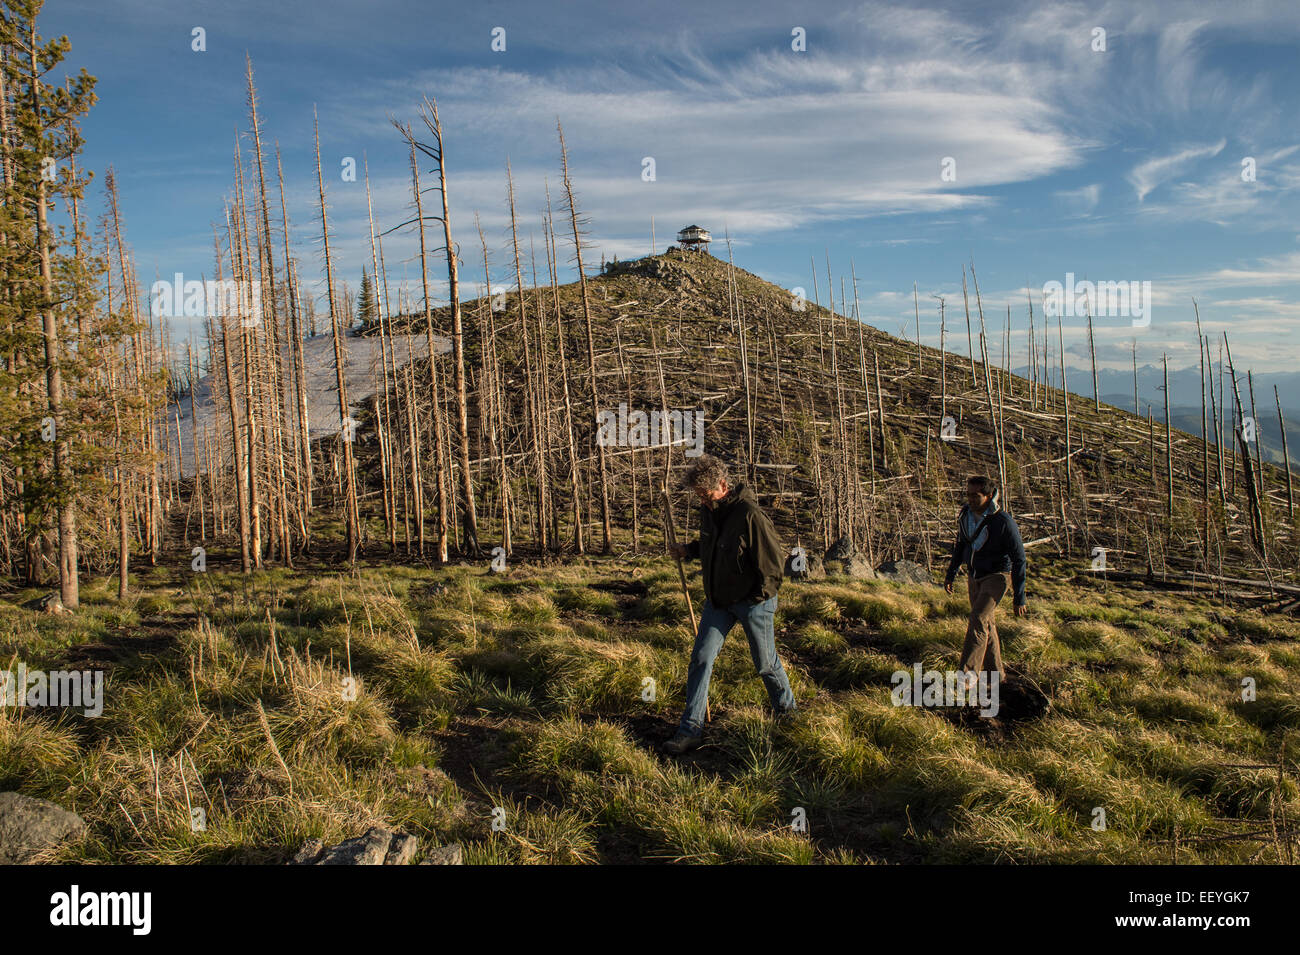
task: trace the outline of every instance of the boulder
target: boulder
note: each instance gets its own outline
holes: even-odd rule
[[[56,591],[44,596],[29,601],[24,605],[27,609],[48,614],[61,614],[66,612],[66,607],[62,604],[60,596]]]
[[[78,815],[48,801],[31,797],[15,792],[0,793],[0,864],[7,865],[31,862],[44,850],[64,844],[80,836],[85,831],[85,823]]]
[[[319,839],[309,839],[296,853],[290,864],[307,865],[405,865],[411,862],[418,847],[418,839],[414,836],[373,826],[362,835],[328,847],[324,846]]]
[[[841,559],[829,559],[825,561],[825,570],[828,575],[842,575],[860,579],[870,579],[876,576],[875,571],[867,561],[861,557],[856,555]]]
[[[795,558],[791,555],[787,556],[784,567],[784,574],[788,579],[797,580],[823,578],[827,575],[822,558],[814,554],[803,554],[802,570],[795,570],[794,565]]]
[[[885,561],[875,570],[878,577],[900,583],[932,583],[931,576],[927,568],[913,561],[907,560]]]
[[[310,837],[300,848],[288,864],[299,865],[311,864],[321,856],[324,851],[324,843],[319,839]]]
[[[420,864],[425,865],[463,865],[463,850],[460,843],[453,843],[449,845],[435,848],[430,853]]]
[[[824,559],[828,561],[835,560],[843,560],[856,554],[857,550],[851,538],[847,535],[844,535],[833,543],[824,555]]]

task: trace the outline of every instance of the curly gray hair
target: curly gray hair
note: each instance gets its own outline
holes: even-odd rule
[[[725,463],[718,458],[711,455],[701,455],[683,475],[681,485],[683,489],[699,492],[715,490],[724,480],[730,485],[729,475]]]

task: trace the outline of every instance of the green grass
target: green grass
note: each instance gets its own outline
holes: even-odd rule
[[[0,667],[67,668],[91,659],[106,667],[104,714],[15,707],[0,710],[0,787],[53,800],[87,819],[87,836],[60,851],[63,862],[283,862],[308,836],[336,842],[379,824],[412,831],[426,848],[459,840],[470,863],[573,863],[660,861],[775,863],[964,862],[1159,862],[1177,830],[1186,862],[1278,861],[1273,843],[1195,843],[1196,836],[1300,814],[1294,764],[1278,786],[1276,771],[1240,768],[1300,752],[1300,627],[1291,619],[1148,590],[1036,580],[1031,618],[999,617],[1005,657],[1050,694],[1053,710],[1036,721],[967,726],[938,712],[893,706],[890,677],[897,669],[954,667],[965,630],[965,600],[936,588],[837,578],[784,585],[777,618],[778,643],[801,708],[791,720],[774,722],[739,627],[730,634],[714,668],[708,746],[680,762],[657,751],[680,713],[692,638],[674,567],[664,561],[610,562],[541,568],[518,564],[503,578],[470,567],[362,569],[355,577],[274,570],[250,576],[151,574],[140,595],[119,606],[109,586],[86,585],[79,612],[50,618],[19,607],[37,593],[23,590],[0,605]],[[207,812],[205,829],[190,826],[195,806]],[[1242,700],[1243,681],[1253,681],[1256,699]]]

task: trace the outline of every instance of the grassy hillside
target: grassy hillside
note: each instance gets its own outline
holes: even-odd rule
[[[1204,473],[1200,437],[1174,429],[1166,467],[1165,429],[1127,411],[1070,395],[1068,446],[1064,394],[993,367],[987,383],[983,366],[848,320],[853,294],[836,283],[832,314],[824,274],[818,277],[820,303],[797,303],[789,292],[710,254],[670,252],[612,265],[588,282],[602,408],[689,408],[705,412],[705,450],[737,463],[787,537],[824,545],[847,532],[877,560],[901,556],[927,563],[950,536],[953,504],[968,473],[997,473],[989,390],[1000,415],[1007,462],[1005,500],[1011,503],[1027,539],[1042,539],[1044,550],[1087,566],[1096,546],[1106,547],[1112,568],[1161,574],[1200,570],[1239,576],[1264,576],[1250,541],[1244,478],[1239,476],[1222,506],[1217,493],[1217,460],[1210,449],[1210,535],[1206,548],[1201,517]],[[502,430],[513,501],[526,505],[535,493],[524,420],[526,362],[519,336],[518,294],[503,295],[493,316],[511,422]],[[589,541],[600,515],[592,510],[594,455],[580,286],[573,283],[559,287]],[[486,539],[499,534],[497,477],[480,422],[481,335],[488,322],[488,300],[464,302],[467,364],[471,378],[470,427],[477,482],[490,503],[481,508]],[[654,475],[664,469],[664,451],[611,455],[613,509],[625,548],[635,495],[639,521],[655,523]],[[1295,520],[1289,515],[1284,472],[1265,466],[1263,507],[1274,569],[1300,563]],[[550,369],[542,390],[556,430],[563,405],[555,374],[557,335],[551,289],[524,290],[530,323],[542,312]],[[978,300],[973,281],[968,300],[977,352],[982,306],[993,362],[999,360],[1007,303]],[[965,308],[960,297],[946,303],[947,343],[967,340]],[[553,443],[549,457],[552,483],[566,492],[567,461]],[[423,331],[423,315],[394,320],[398,330]],[[1016,302],[1010,318],[1020,337],[1029,318]],[[362,457],[373,462],[377,446],[369,432],[359,445]],[[560,539],[572,539],[567,507],[560,503]],[[434,311],[435,330],[445,332],[451,323],[446,308]],[[944,416],[954,419],[953,440],[940,440]],[[515,546],[527,549],[530,534],[516,532]],[[1237,452],[1224,450],[1228,479]],[[1170,479],[1174,514],[1167,516]],[[932,319],[935,302],[921,303]]]
[[[1189,568],[1239,577],[1262,575],[1247,542],[1243,484],[1222,508],[1214,493],[1204,548],[1200,441],[1175,430],[1166,472],[1164,435],[1125,411],[1071,398],[1068,443],[1062,393],[981,368],[846,320],[711,256],[671,253],[617,265],[589,282],[601,406],[704,409],[707,449],[743,470],[788,543],[818,547],[847,532],[874,565],[893,556],[941,567],[963,477],[995,472],[988,389],[1000,394],[1010,502],[1031,549],[1030,618],[1002,620],[1005,655],[1019,683],[1040,685],[1053,703],[1045,715],[1006,709],[994,720],[892,705],[892,673],[955,667],[966,624],[966,599],[935,587],[843,578],[785,584],[777,636],[801,709],[791,720],[773,721],[740,632],[732,633],[714,671],[708,745],[678,761],[658,752],[679,717],[692,637],[674,566],[664,559],[656,489],[666,461],[663,450],[610,453],[615,556],[595,560],[573,553],[568,474],[577,473],[588,550],[598,544],[589,385],[578,286],[557,289],[578,437],[574,472],[558,443],[562,396],[554,363],[527,387],[516,295],[499,314],[474,301],[465,304],[472,470],[485,550],[501,539],[501,466],[517,516],[509,572],[490,575],[486,558],[441,567],[386,540],[372,420],[357,435],[365,544],[358,572],[340,571],[339,497],[328,458],[320,462],[310,553],[241,579],[231,538],[205,540],[209,572],[189,572],[194,516],[175,507],[159,567],[136,572],[129,601],[119,605],[105,576],[86,580],[76,615],[44,616],[24,606],[44,591],[13,591],[0,602],[0,668],[103,668],[107,673],[104,716],[46,709],[0,709],[0,787],[54,800],[87,819],[88,837],[60,851],[65,862],[284,862],[310,836],[336,843],[377,823],[417,834],[424,849],[460,841],[470,862],[1203,862],[1288,861],[1284,833],[1299,811],[1300,696],[1294,691],[1300,624],[1288,613],[1266,613],[1237,594],[1178,589]],[[524,407],[535,396],[550,415],[545,450],[560,549],[539,553],[531,509],[536,489]],[[483,336],[493,313],[507,414],[496,455],[482,425]],[[1265,469],[1266,515],[1275,582],[1298,562],[1279,472]],[[551,290],[528,290],[529,307],[542,312],[547,361],[559,360]],[[405,391],[427,406],[429,369],[416,365]],[[1090,573],[1094,546],[1108,547],[1109,582]],[[960,301],[947,303],[950,335],[966,324]],[[955,418],[956,440],[939,440],[941,412]],[[426,427],[420,476],[433,484]],[[992,303],[984,303],[995,341],[1001,327]],[[196,806],[207,814],[201,832],[190,825]],[[395,324],[422,334],[422,318]]]
[[[1177,831],[1180,862],[1277,861],[1269,819],[1300,815],[1293,761],[1278,788],[1277,771],[1237,768],[1300,752],[1299,625],[1292,618],[1224,607],[1185,593],[1126,589],[1036,560],[1029,619],[1000,622],[1008,662],[1047,691],[1054,707],[1039,720],[973,720],[890,704],[890,674],[897,669],[954,666],[965,627],[965,601],[933,587],[842,579],[784,585],[777,634],[801,710],[779,725],[769,717],[739,629],[730,636],[715,670],[708,746],[678,761],[657,752],[680,712],[691,638],[674,567],[660,558],[541,568],[519,566],[497,577],[476,568],[364,567],[354,579],[316,570],[236,575],[152,571],[136,579],[144,595],[119,607],[100,581],[86,587],[78,616],[44,616],[16,606],[37,591],[15,593],[0,604],[0,667],[103,667],[107,675],[103,717],[44,709],[0,709],[0,787],[50,799],[86,817],[89,835],[62,855],[64,862],[275,862],[287,859],[309,835],[336,842],[380,823],[418,834],[423,849],[460,840],[468,862],[1163,862]],[[1263,834],[1248,842],[1190,840],[1248,829]],[[191,806],[206,808],[207,830],[191,831]],[[1242,678],[1256,680],[1258,700],[1242,703]],[[807,835],[790,829],[796,806],[806,811]],[[506,830],[492,831],[493,807],[506,809]],[[1096,806],[1106,810],[1106,831],[1091,828]],[[655,701],[643,700],[646,677],[655,680]],[[348,674],[360,683],[349,701]]]

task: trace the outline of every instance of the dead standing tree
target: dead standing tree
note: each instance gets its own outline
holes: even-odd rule
[[[496,309],[490,277],[489,255],[484,235],[476,212],[475,220],[482,250],[485,277],[484,294],[479,301],[481,315],[480,328],[482,371],[480,394],[487,388],[487,401],[480,401],[480,431],[486,431],[489,439],[489,457],[497,462],[502,535],[502,546],[508,555],[513,554],[511,509],[512,503],[509,473],[507,468],[506,437],[509,430],[507,407],[497,346],[497,332],[493,314]]]
[[[240,436],[238,398],[230,342],[227,309],[223,308],[219,316],[221,333],[220,337],[230,425],[231,443],[234,459],[233,465],[241,551],[241,572],[247,574],[252,570],[251,543],[251,530],[247,497],[247,485],[243,477],[246,466],[244,447]],[[231,210],[228,206],[226,212],[227,232],[233,245],[233,226]],[[219,282],[223,280],[223,270],[219,245],[217,251],[216,275]]]
[[[352,441],[355,422],[351,420],[349,414],[341,337],[334,293],[333,270],[330,249],[325,195],[321,168],[318,124],[315,125],[316,158],[329,311],[333,336],[341,432],[340,431],[345,477],[347,545],[349,563],[355,565],[360,541],[360,527]]]
[[[587,284],[581,256],[582,242],[579,226],[580,222],[567,162],[567,152],[562,127],[557,119],[557,128],[561,147],[562,175],[575,247],[575,258],[580,288],[586,336],[589,379],[591,394],[591,424],[599,470],[602,525],[603,531],[603,552],[607,554],[612,551],[612,536],[609,506],[609,479],[607,458],[604,445],[595,439],[595,426],[598,419],[600,404],[596,367],[594,342]]]
[[[544,402],[538,380],[534,378],[533,360],[528,331],[528,318],[525,303],[525,291],[523,285],[512,172],[507,158],[506,171],[509,209],[511,220],[511,236],[514,259],[525,367],[525,397],[527,408],[527,429],[530,434],[535,473],[538,538],[539,549],[544,553],[549,546],[546,519],[547,497],[547,478],[542,436],[541,407]],[[538,350],[540,360],[542,345],[539,337]]]
[[[310,515],[312,504],[312,476],[308,412],[298,292],[295,273],[291,265],[289,250],[289,225],[284,189],[284,180],[278,144],[276,150],[276,165],[282,218],[286,282],[285,287],[286,306],[289,318],[289,336],[291,348],[291,363],[297,421],[294,430],[296,452],[294,469],[298,479],[298,498],[297,519],[304,552],[310,544]]]
[[[459,292],[457,259],[451,233],[443,135],[436,101],[425,97],[419,116],[434,138],[432,145],[409,140],[414,147],[435,161],[443,215],[429,217],[442,223],[444,236],[444,249],[447,259],[457,415],[457,453],[462,513],[463,549],[467,554],[479,555],[476,508],[469,463],[468,408],[463,329]]]
[[[268,441],[273,447],[268,462],[274,487],[272,498],[272,534],[280,543],[280,556],[287,566],[292,566],[292,547],[289,528],[288,478],[285,457],[284,425],[285,379],[276,294],[276,278],[265,169],[261,140],[261,127],[257,110],[257,98],[250,58],[246,55],[248,102],[254,149],[253,157],[257,179],[257,201],[260,214],[260,228],[258,265],[261,281],[262,320],[268,339],[270,409]]]
[[[426,334],[427,356],[429,364],[432,423],[436,461],[435,474],[438,510],[438,560],[443,563],[448,561],[447,498],[443,479],[446,459],[441,425],[442,405],[440,384],[438,379],[427,265],[427,248],[424,227],[425,218],[419,180],[417,152],[428,150],[415,140],[412,129],[394,121],[394,125],[406,140],[410,149],[413,194],[416,210],[415,221],[418,227],[423,305]],[[424,543],[421,505],[418,511],[421,554]],[[412,436],[413,453],[418,447],[418,434]],[[410,223],[404,222],[393,228],[400,228]]]
[[[1268,557],[1266,548],[1263,515],[1252,470],[1252,460],[1246,430],[1246,423],[1235,370],[1227,337],[1225,332],[1223,338],[1230,378],[1232,384],[1238,420],[1235,429],[1238,442],[1242,452],[1243,464],[1246,470],[1246,489],[1251,512],[1251,534],[1253,542],[1259,554],[1266,565]],[[1250,424],[1253,432],[1254,421]]]
[[[558,252],[549,189],[547,185],[546,190],[546,209],[544,237],[546,241],[548,269],[555,317],[557,348],[560,364],[560,377],[564,404],[565,442],[567,453],[567,469],[569,477],[574,540],[574,548],[579,555],[585,552],[575,435],[574,429],[571,393],[558,279]]]

